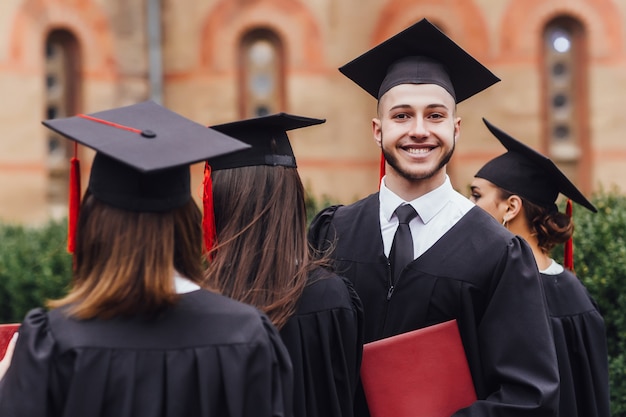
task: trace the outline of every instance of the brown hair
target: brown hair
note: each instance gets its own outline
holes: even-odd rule
[[[267,314],[276,327],[280,329],[292,314],[306,284],[308,272],[323,261],[312,261],[306,237],[306,212],[303,186],[296,169],[280,166],[252,166],[216,171],[212,173],[217,243],[208,256],[211,260],[206,273],[206,283],[232,298],[255,306]]]
[[[544,253],[548,254],[557,245],[565,242],[572,236],[574,229],[574,225],[572,219],[564,213],[559,212],[556,206],[549,208],[541,206],[531,202],[525,198],[518,195],[522,201],[522,207],[525,219],[532,232],[536,235],[539,247]],[[499,188],[499,196],[503,201],[515,194],[501,188]]]
[[[173,279],[174,269],[194,282],[200,282],[203,275],[201,213],[193,199],[182,207],[161,213],[134,212],[116,208],[99,201],[87,192],[81,208],[76,243],[74,277],[71,291],[62,299],[49,301],[48,305],[54,308],[69,305],[69,313],[80,319],[99,318],[105,319],[120,316],[129,316],[139,314],[154,314],[177,301]]]

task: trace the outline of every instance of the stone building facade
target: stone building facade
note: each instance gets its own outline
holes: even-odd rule
[[[339,73],[336,68],[425,16],[500,77],[503,81],[459,105],[463,131],[448,171],[456,189],[465,194],[473,174],[485,161],[504,151],[482,124],[482,117],[551,157],[588,193],[603,187],[626,190],[626,142],[623,138],[623,109],[626,86],[626,0],[102,0],[2,0],[0,10],[0,221],[36,224],[65,214],[68,162],[74,151],[72,144],[49,133],[39,122],[46,118],[99,111],[152,98],[194,120],[209,125],[280,111],[328,120],[325,124],[290,134],[306,189],[314,195],[346,204],[377,190],[379,153],[371,135],[371,119],[375,114],[376,101]],[[78,147],[85,187],[92,151]],[[199,190],[202,167],[194,165],[194,182]]]

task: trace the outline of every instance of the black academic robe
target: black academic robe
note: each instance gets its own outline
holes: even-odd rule
[[[558,374],[555,349],[535,260],[527,244],[520,238],[514,236],[478,207],[474,207],[428,250],[403,270],[393,291],[390,295],[390,266],[384,252],[380,228],[378,194],[374,194],[349,206],[328,208],[317,215],[310,228],[309,238],[316,247],[323,248],[333,241],[336,272],[350,279],[363,303],[365,318],[365,343],[452,319],[457,319],[478,399],[474,404],[455,413],[454,417],[522,416],[553,417],[558,401]],[[368,415],[362,398],[355,405],[357,415]]]
[[[318,267],[311,275],[297,306],[296,312],[280,331],[282,339],[290,354],[294,370],[294,414],[299,417],[349,417],[353,415],[353,401],[358,381],[362,352],[363,336],[362,332],[363,316],[361,303],[352,286],[347,280]]]
[[[567,270],[557,275],[541,274],[545,294],[554,336],[561,383],[560,388],[560,396],[559,417],[610,417],[610,403],[607,348],[604,321],[595,303],[584,286],[575,275]]]
[[[102,320],[78,320],[67,317],[63,308],[46,313],[42,308],[29,312],[21,326],[11,366],[0,384],[0,417],[137,417],[292,416],[292,370],[288,354],[277,331],[265,316],[252,307],[204,290],[182,294],[178,303],[153,319],[141,318]]]

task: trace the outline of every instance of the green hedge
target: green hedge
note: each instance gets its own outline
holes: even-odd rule
[[[615,190],[608,192],[602,191],[592,198],[599,212],[594,214],[578,206],[574,207],[575,232],[574,239],[574,255],[576,272],[598,304],[606,322],[609,353],[612,411],[613,417],[626,417],[626,197]],[[59,297],[66,291],[71,275],[71,257],[66,251],[66,222],[51,222],[44,227],[32,228],[10,225],[0,225],[0,322],[19,322],[29,309],[43,305],[46,299]],[[318,210],[330,204],[329,200],[325,198],[320,202],[309,196],[307,200],[307,212],[310,220]],[[554,255],[557,260],[562,260],[562,248],[556,248]]]
[[[592,200],[598,210],[596,214],[574,204],[574,220],[575,224],[574,241],[574,267],[577,274],[598,304],[605,320],[609,353],[609,363],[612,413],[613,417],[626,417],[626,243],[626,197],[615,190],[609,192],[599,192]],[[562,248],[556,248],[554,255],[557,260],[562,260]]]
[[[46,299],[59,297],[64,293],[71,278],[71,257],[66,250],[66,235],[67,227],[65,222],[52,222],[41,228],[30,228],[13,225],[0,225],[0,322],[20,322],[28,310],[43,305]]]

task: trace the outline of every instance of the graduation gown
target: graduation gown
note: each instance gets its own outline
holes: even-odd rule
[[[290,354],[294,370],[294,414],[299,417],[348,417],[353,415],[353,401],[358,379],[362,353],[363,333],[362,335],[363,315],[361,303],[351,284],[346,280],[319,267],[312,273],[300,299],[295,313],[280,331],[282,339]]]
[[[555,275],[541,274],[545,294],[554,337],[561,381],[559,415],[565,417],[610,417],[610,403],[607,348],[604,321],[595,303],[584,286],[575,275],[565,269],[562,273]]]
[[[40,308],[28,313],[22,325],[10,368],[0,383],[0,417],[128,417],[291,416],[291,398],[292,371],[289,357],[277,331],[265,316],[251,307],[203,289],[181,295],[178,303],[153,319],[139,318],[103,320],[77,320],[66,316],[63,308],[46,312]]]
[[[393,291],[389,292],[391,272],[389,262],[384,252],[380,228],[378,194],[373,194],[349,206],[328,208],[319,213],[311,224],[309,237],[315,247],[325,248],[332,242],[336,271],[352,282],[363,304],[365,317],[365,343],[452,319],[457,319],[478,399],[474,404],[455,413],[454,417],[519,416],[546,417],[554,415],[558,400],[558,373],[554,344],[535,261],[530,249],[522,239],[514,236],[478,207],[474,207],[430,248],[402,271]],[[362,398],[355,403],[357,415],[367,415]]]

